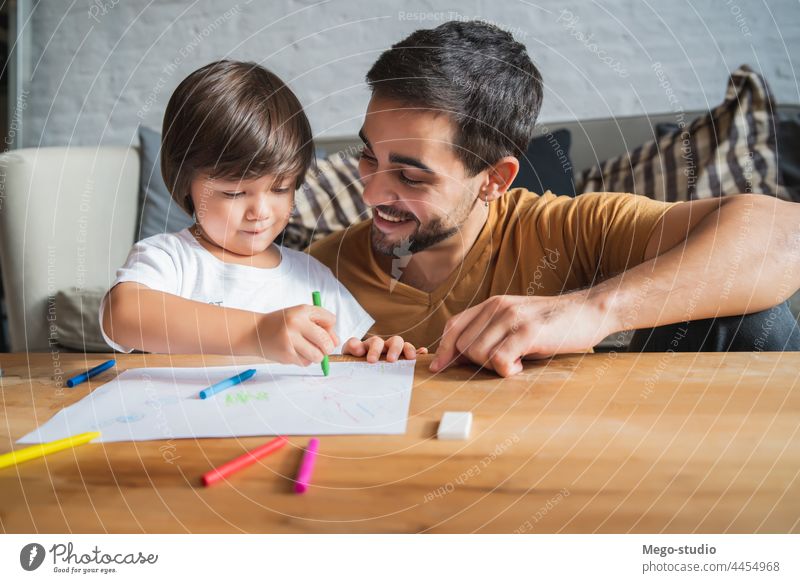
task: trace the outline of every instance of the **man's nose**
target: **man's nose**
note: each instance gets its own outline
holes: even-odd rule
[[[369,206],[374,206],[397,200],[397,196],[393,189],[391,181],[392,179],[391,173],[384,171],[377,171],[361,177],[364,187],[362,195],[365,204]]]

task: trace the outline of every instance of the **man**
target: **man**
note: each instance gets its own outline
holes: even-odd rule
[[[800,287],[800,207],[771,197],[747,195],[669,204],[630,194],[592,193],[573,198],[508,189],[519,169],[518,160],[530,142],[542,99],[542,78],[523,47],[506,32],[480,22],[449,22],[431,30],[419,30],[381,55],[366,77],[373,93],[360,134],[364,147],[359,168],[364,186],[363,198],[372,210],[373,218],[315,244],[309,252],[329,266],[377,322],[371,332],[385,337],[397,333],[415,345],[437,348],[431,368],[437,372],[458,361],[472,361],[507,377],[522,370],[521,360],[589,350],[610,333],[692,321],[693,325],[636,336],[633,343],[639,350],[800,350],[800,334],[783,302]],[[739,241],[755,231],[758,241]],[[761,333],[767,318],[772,322],[767,333]]]

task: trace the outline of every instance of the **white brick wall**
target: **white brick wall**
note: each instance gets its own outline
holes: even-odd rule
[[[641,0],[589,3],[576,0],[496,1],[467,0],[456,3],[408,0],[400,4],[386,0],[336,0],[322,5],[300,0],[200,0],[193,2],[134,0],[77,0],[67,12],[67,3],[56,0],[38,2],[31,21],[33,71],[24,112],[23,145],[135,144],[137,123],[160,127],[162,111],[172,90],[187,73],[212,60],[227,57],[262,62],[290,83],[306,106],[317,136],[353,136],[357,130],[368,99],[363,76],[381,51],[417,28],[430,27],[454,17],[486,19],[508,28],[524,43],[542,71],[547,86],[542,122],[665,112],[673,109],[651,66],[660,61],[684,110],[703,109],[721,100],[728,71],[745,62],[764,73],[780,103],[800,103],[795,67],[800,59],[800,9],[797,1],[696,0],[659,3]]]

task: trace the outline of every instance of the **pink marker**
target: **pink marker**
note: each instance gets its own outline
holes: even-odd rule
[[[312,438],[309,442],[302,459],[296,480],[295,489],[296,493],[301,494],[306,492],[310,483],[319,444],[318,438]]]

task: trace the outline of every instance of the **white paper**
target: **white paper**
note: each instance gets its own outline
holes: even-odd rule
[[[20,439],[17,443],[36,443],[47,442],[85,432],[100,431],[102,435],[93,442],[133,441],[244,436],[368,434],[401,434],[405,433],[412,386],[415,361],[400,361],[395,363],[331,362],[329,376],[325,377],[318,366],[304,368],[286,365],[266,365],[190,368],[143,368],[124,371],[115,379],[99,387],[81,401],[63,409],[41,427]],[[210,385],[243,372],[253,367],[258,371],[251,379],[204,400],[199,399],[199,392]]]

